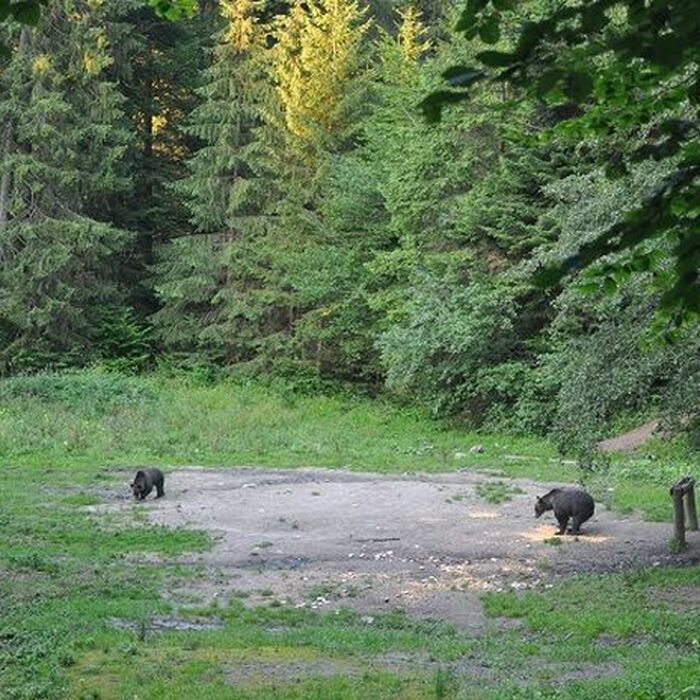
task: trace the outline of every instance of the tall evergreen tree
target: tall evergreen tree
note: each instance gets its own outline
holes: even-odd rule
[[[35,31],[24,28],[9,38],[18,48],[0,73],[0,123],[4,125],[4,137],[0,159],[0,170],[3,174],[0,201],[0,243],[2,251],[0,270],[0,369],[9,370],[55,363],[83,362],[99,352],[99,337],[104,319],[122,299],[115,267],[116,256],[130,237],[105,219],[115,198],[129,187],[123,169],[123,157],[129,141],[120,95],[105,76],[112,59],[108,31],[108,8],[77,0],[53,3]]]
[[[203,144],[188,163],[190,174],[173,187],[188,205],[194,234],[180,237],[162,248],[158,268],[157,290],[162,307],[154,316],[156,328],[170,350],[187,353],[207,352],[209,356],[228,361],[241,361],[250,352],[250,328],[240,320],[249,316],[241,309],[246,300],[244,290],[250,291],[256,284],[254,278],[254,241],[259,231],[259,213],[262,197],[255,168],[255,131],[261,124],[261,107],[267,91],[262,63],[265,35],[258,18],[261,4],[258,0],[223,0],[219,8],[225,26],[217,32],[210,66],[204,74],[204,83],[198,92],[202,102],[191,114],[188,131]]]
[[[158,307],[150,274],[159,244],[172,236],[190,232],[185,202],[169,185],[186,174],[186,162],[197,146],[196,139],[184,129],[187,118],[197,104],[196,88],[200,80],[200,70],[204,67],[213,14],[203,2],[202,10],[193,17],[171,22],[157,15],[153,10],[137,0],[109,0],[112,11],[118,18],[111,30],[115,60],[109,72],[124,97],[124,110],[130,121],[134,137],[126,154],[127,164],[133,180],[129,194],[113,214],[115,222],[137,234],[123,259],[123,273],[129,284],[131,301],[143,320]]]
[[[284,371],[305,372],[314,377],[342,374],[343,369],[334,333],[327,333],[329,323],[337,309],[339,296],[348,293],[348,267],[354,265],[349,243],[334,240],[328,224],[324,219],[323,203],[333,162],[354,147],[367,96],[367,33],[369,24],[359,4],[350,0],[315,0],[308,3],[294,2],[288,15],[280,18],[274,33],[276,41],[270,55],[270,71],[277,97],[277,108],[269,113],[263,136],[269,171],[276,173],[278,196],[268,206],[270,224],[266,244],[271,252],[271,265],[276,275],[276,318],[285,324],[275,328],[270,344],[272,359],[278,366],[292,362]]]

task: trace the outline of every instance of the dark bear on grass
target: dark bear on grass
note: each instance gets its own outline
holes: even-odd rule
[[[157,489],[157,498],[164,496],[164,475],[158,468],[149,468],[137,471],[134,480],[130,485],[134,496],[137,500],[144,500],[150,494],[154,487]]]
[[[581,534],[580,526],[594,515],[594,499],[582,489],[570,487],[554,489],[543,496],[537,498],[535,506],[535,516],[539,517],[546,511],[553,510],[559,525],[558,536],[566,533],[569,520],[572,519],[571,535]]]

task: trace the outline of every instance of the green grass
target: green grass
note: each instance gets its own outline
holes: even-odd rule
[[[271,391],[260,386],[230,382],[209,386],[181,379],[156,376],[105,380],[98,371],[46,377],[46,388],[41,377],[0,380],[0,462],[9,465],[63,467],[134,464],[264,465],[286,467],[309,465],[389,472],[412,470],[441,471],[469,467],[497,468],[511,475],[527,474],[549,479],[573,477],[572,468],[559,461],[552,446],[539,439],[484,435],[464,430],[446,428],[415,411],[400,409],[386,402],[323,396],[311,397]],[[482,454],[470,454],[468,448],[477,442],[485,447]],[[70,388],[74,376],[77,387]]]
[[[501,504],[510,501],[516,495],[522,494],[524,491],[517,486],[502,480],[479,483],[476,487],[476,492],[479,497],[492,504]]]
[[[110,698],[164,699],[193,696],[207,700],[240,699],[481,698],[488,700],[551,698],[575,700],[625,698],[665,700],[700,697],[700,621],[698,607],[674,606],[666,592],[677,586],[699,588],[700,567],[571,580],[546,591],[485,596],[487,614],[522,619],[523,630],[493,629],[476,638],[442,623],[415,622],[399,612],[374,616],[370,624],[361,613],[323,614],[291,608],[271,599],[268,606],[249,610],[233,595],[230,607],[194,610],[167,601],[160,592],[203,573],[200,567],[180,565],[175,557],[212,546],[206,533],[147,525],[138,506],[116,514],[104,506],[125,495],[112,467],[142,464],[254,464],[290,467],[312,465],[391,472],[485,469],[502,475],[573,481],[578,475],[545,441],[474,433],[443,426],[384,402],[335,397],[300,397],[248,384],[224,383],[213,386],[158,376],[135,378],[86,372],[0,381],[0,698],[7,700]],[[689,457],[676,446],[656,445],[645,455],[613,459],[611,470],[588,480],[615,508],[639,508],[651,517],[668,517],[667,484],[690,467]],[[213,615],[224,622],[221,630],[143,634],[153,615],[187,615],[193,613]],[[300,675],[271,679],[268,675],[233,683],[230,668],[267,662],[301,669]],[[584,664],[592,677],[567,680],[566,673]],[[397,652],[415,660],[399,667],[385,661]],[[111,627],[112,618],[135,621],[133,631]],[[318,595],[353,597],[330,584]],[[332,678],[317,669],[330,664],[340,670]],[[469,447],[477,442],[485,447],[482,454],[469,454]]]
[[[399,408],[385,401],[331,396],[299,396],[284,390],[276,391],[250,383],[228,381],[210,385],[180,377],[156,375],[137,378],[96,371],[37,375],[0,381],[0,464],[26,468],[69,468],[143,464],[262,465],[284,467],[321,466],[382,472],[445,471],[467,468],[488,470],[501,477],[524,477],[561,482],[584,481],[600,502],[621,511],[639,510],[650,520],[667,520],[672,516],[666,489],[671,482],[696,468],[695,456],[678,443],[654,442],[641,454],[613,456],[608,470],[592,473],[580,473],[571,460],[561,460],[552,445],[540,438],[485,434],[433,422],[418,411]],[[95,497],[89,491],[66,496],[79,500]],[[469,448],[477,443],[485,447],[482,453],[471,453]]]
[[[368,697],[429,699],[436,698],[543,698],[615,700],[622,698],[669,700],[698,697],[700,676],[698,649],[699,610],[677,610],[656,600],[657,595],[675,586],[700,585],[700,568],[661,570],[632,575],[580,577],[541,593],[485,595],[484,602],[489,616],[521,618],[525,629],[507,632],[494,628],[477,639],[442,623],[419,622],[397,613],[376,616],[370,626],[355,612],[321,614],[273,606],[248,610],[238,603],[214,612],[224,621],[223,629],[211,632],[158,634],[141,641],[136,633],[107,631],[94,636],[68,671],[70,697],[130,698],[136,696],[153,700],[187,696],[196,686],[198,698],[217,700],[236,698],[336,698],[343,700]],[[401,653],[406,661],[401,670],[391,666],[391,654]],[[566,674],[584,669],[591,677],[567,681]],[[281,677],[269,678],[270,668],[287,669]],[[243,680],[234,673],[247,668]]]

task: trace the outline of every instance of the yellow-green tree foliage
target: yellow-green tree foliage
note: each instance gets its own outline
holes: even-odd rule
[[[363,40],[371,23],[365,19],[365,12],[355,0],[296,0],[287,15],[280,19],[275,30],[276,45],[272,51],[271,71],[282,112],[285,127],[290,134],[304,142],[323,142],[329,137],[340,135],[347,129],[350,87],[362,70]]]
[[[408,64],[416,64],[427,50],[431,47],[431,42],[426,38],[427,30],[425,25],[422,20],[422,14],[416,8],[411,6],[405,10],[398,13],[401,21],[399,27],[397,41],[400,47],[403,60]]]
[[[251,50],[257,46],[262,34],[260,30],[257,14],[263,3],[259,0],[220,0],[220,13],[227,22],[227,26],[221,37],[221,43],[229,46],[238,53],[244,53]]]
[[[427,36],[428,33],[420,11],[411,6],[406,9],[398,11],[398,29],[395,35],[386,33],[379,46],[379,52],[382,64],[382,78],[384,82],[388,81],[393,85],[401,85],[408,88],[414,86],[419,79],[421,59],[431,47],[431,43]]]

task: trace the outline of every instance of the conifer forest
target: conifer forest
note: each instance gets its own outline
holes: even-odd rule
[[[0,332],[0,367],[4,375],[98,363],[137,371],[162,361],[208,365],[250,375],[279,376],[306,390],[342,387],[373,393],[383,392],[477,426],[543,434],[584,443],[604,432],[607,423],[623,412],[686,413],[697,397],[699,334],[693,313],[664,312],[661,301],[672,286],[675,250],[672,231],[600,258],[597,274],[577,274],[544,288],[534,280],[538,267],[572,254],[648,199],[677,167],[681,154],[668,143],[684,128],[697,162],[697,96],[692,94],[693,54],[655,82],[610,59],[598,69],[592,109],[580,109],[559,86],[544,96],[504,81],[476,84],[468,101],[445,109],[437,124],[425,118],[419,103],[445,90],[445,72],[471,61],[491,44],[512,45],[524,21],[543,17],[557,2],[531,0],[469,40],[457,27],[462,5],[445,0],[412,4],[342,0],[280,3],[245,0],[202,2],[196,15],[172,23],[135,0],[51,2],[35,28],[8,24],[5,44],[14,49],[0,70],[2,141]],[[686,223],[696,227],[698,184],[675,196],[688,209]],[[600,31],[626,33],[622,8]],[[567,61],[585,61],[585,43]],[[697,264],[697,249],[680,255]]]
[[[678,478],[700,472],[700,5],[687,0],[0,0],[0,563],[0,698],[288,699],[440,698],[677,700],[700,697],[698,537],[672,538],[669,488]],[[440,492],[439,507],[505,530],[512,512],[532,527],[532,498],[556,483],[577,483],[594,493],[602,554],[588,554],[599,540],[542,535],[533,561],[509,549],[510,574],[472,568],[457,582],[462,550],[445,552],[436,581],[452,575],[425,617],[408,582],[395,590],[329,573],[308,573],[300,589],[272,578],[250,585],[251,566],[211,574],[220,532],[239,532],[216,489],[189,520],[169,509],[208,490],[205,473],[167,470],[190,465],[247,465],[268,470],[230,487],[252,499],[290,467],[341,468],[347,503],[328,506],[367,547],[388,581],[407,537],[406,509],[376,521],[359,471],[386,475],[427,472]],[[302,511],[281,511],[243,541],[262,571],[266,561],[286,568],[307,514],[327,504],[324,471]],[[165,497],[146,512],[125,487],[144,463],[166,469]],[[226,610],[204,592],[186,616],[178,606],[195,552],[200,579],[225,580]],[[517,618],[522,627],[466,622],[449,605],[447,591],[464,593],[479,620]],[[403,494],[420,519],[424,493]],[[435,545],[423,529],[412,553]],[[464,475],[466,491],[437,475]],[[272,512],[285,493],[258,504]],[[120,483],[136,516],[119,504]],[[484,568],[503,556],[483,551]],[[342,557],[360,558],[356,542]],[[528,564],[531,578],[513,579]]]

